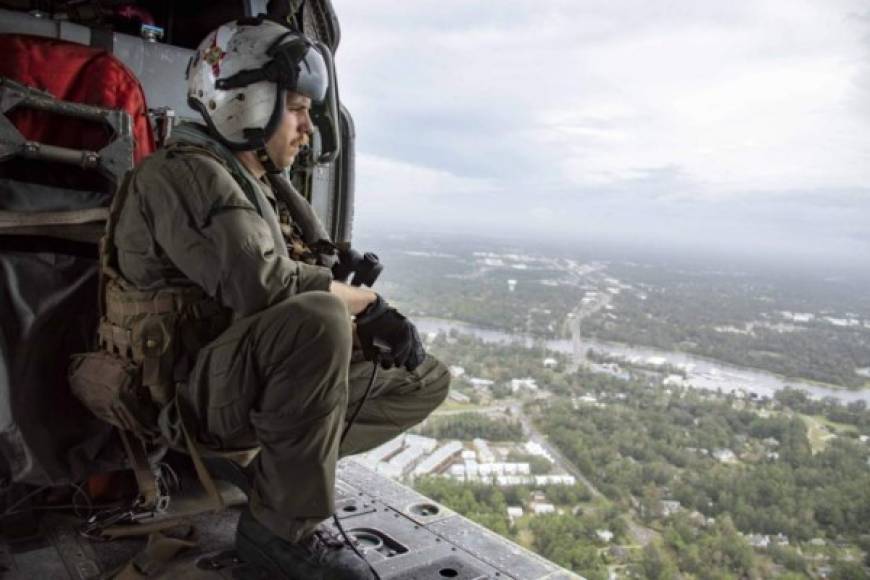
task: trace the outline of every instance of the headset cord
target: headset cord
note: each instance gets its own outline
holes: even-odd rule
[[[362,398],[345,426],[345,427],[340,438],[339,448],[342,445],[359,413],[370,395],[372,388],[377,377],[380,360],[380,356],[376,355],[373,364],[373,370],[369,381]]]
[[[339,448],[341,446],[354,422],[369,396],[377,377],[380,357],[376,354],[373,364],[373,370],[368,384],[360,402],[348,421],[340,438]],[[381,580],[380,576],[373,566],[359,550],[344,529],[337,515],[333,512],[333,520],[345,542],[353,551],[358,557],[365,561],[377,580]]]

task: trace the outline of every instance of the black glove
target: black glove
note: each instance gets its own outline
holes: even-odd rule
[[[377,295],[377,299],[356,317],[357,333],[360,339],[366,360],[379,360],[383,368],[404,366],[407,370],[412,371],[422,363],[426,354],[416,327],[406,318],[384,300],[381,296]]]

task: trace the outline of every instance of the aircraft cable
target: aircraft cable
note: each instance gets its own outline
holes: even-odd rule
[[[350,429],[368,398],[372,389],[377,376],[380,356],[376,355],[373,364],[373,370],[367,386],[362,398],[348,421],[340,438],[339,448],[344,441]]]
[[[93,502],[87,493],[80,484],[73,482],[69,484],[74,487],[76,490],[72,497],[72,503],[74,512],[77,517],[84,519],[88,518],[93,514],[94,506]],[[87,516],[82,516],[79,509],[80,507],[76,499],[80,495],[83,497],[87,505]]]
[[[348,421],[340,438],[339,448],[341,446],[354,422],[369,396],[376,380],[380,363],[380,357],[378,352],[373,361],[373,370],[368,384],[361,400]],[[374,575],[377,580],[380,580],[380,576],[371,563],[364,556],[359,550],[344,529],[336,513],[333,513],[333,520],[337,528],[347,545],[352,549],[354,553],[366,563]]]
[[[25,495],[6,509],[0,514],[0,518],[5,517],[10,514],[14,513],[15,508],[17,508],[28,500],[45,490],[53,486],[50,485],[43,485]]]
[[[68,486],[74,488],[74,492],[72,496],[70,504],[63,504],[43,506],[32,506],[26,509],[17,509],[26,502],[43,491],[56,486],[50,485],[44,485],[33,490],[18,500],[7,508],[0,514],[0,518],[31,511],[40,511],[72,509],[77,517],[85,517],[80,512],[83,508],[88,510],[89,514],[96,508],[110,508],[117,507],[117,504],[94,504],[81,484],[74,482],[69,482]],[[77,500],[78,496],[82,496],[86,505],[83,505]]]

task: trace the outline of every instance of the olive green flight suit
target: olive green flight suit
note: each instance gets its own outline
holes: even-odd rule
[[[214,340],[199,350],[187,381],[179,387],[177,402],[195,421],[195,438],[208,447],[228,449],[262,446],[256,462],[251,508],[254,516],[278,536],[296,542],[334,511],[335,465],[338,457],[370,450],[423,420],[446,396],[450,380],[446,367],[430,355],[413,373],[402,369],[380,370],[373,390],[340,449],[339,441],[349,410],[362,398],[373,368],[352,346],[352,320],[344,303],[327,291],[332,278],[330,269],[291,259],[275,233],[272,190],[265,182],[257,182],[261,194],[271,201],[258,208],[221,162],[207,155],[169,149],[155,153],[137,168],[128,183],[128,194],[117,224],[115,242],[121,274],[140,289],[196,284],[234,313],[233,322]],[[180,444],[179,409],[169,404],[160,415],[161,430],[173,443]]]

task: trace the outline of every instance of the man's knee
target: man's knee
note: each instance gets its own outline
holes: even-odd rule
[[[274,334],[279,341],[295,348],[301,346],[300,341],[321,350],[326,354],[349,353],[352,345],[352,328],[350,316],[344,302],[329,292],[313,291],[296,295],[270,308],[264,322],[275,330],[266,331],[265,335]]]
[[[314,339],[333,346],[333,348],[340,347],[349,351],[352,343],[352,326],[349,312],[344,302],[339,298],[329,292],[313,291],[298,296],[306,322],[307,329]]]
[[[352,325],[347,309],[341,300],[326,292],[305,292],[281,303],[275,312],[271,313],[270,331],[257,337],[257,354],[262,360],[260,373],[267,379],[259,403],[261,410],[275,412],[284,420],[301,412],[307,420],[317,419],[331,412],[335,407],[343,405],[347,397],[347,375],[352,344]],[[297,416],[296,425],[305,423]]]
[[[423,389],[427,398],[433,402],[433,409],[440,405],[447,397],[451,380],[451,376],[446,365],[431,355],[428,355],[424,361],[416,371],[420,377]]]

